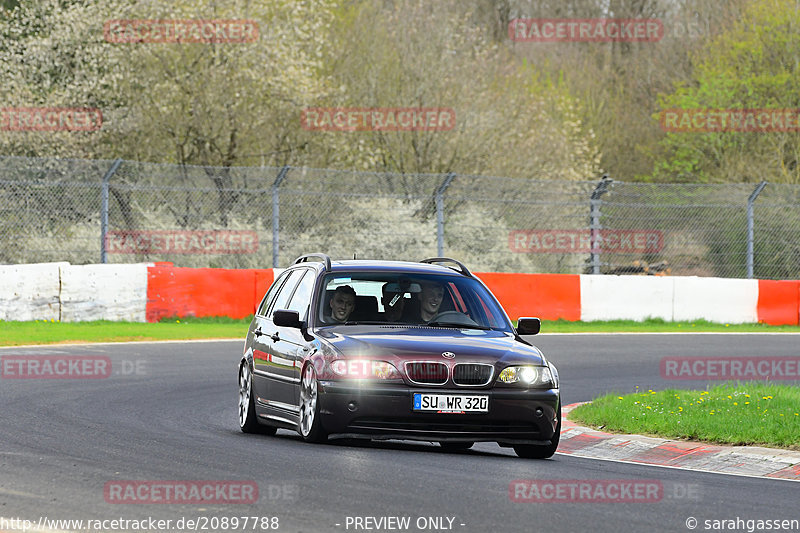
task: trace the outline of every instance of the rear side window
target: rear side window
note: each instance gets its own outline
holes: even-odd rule
[[[293,293],[301,276],[308,270],[306,269],[292,270],[286,281],[280,289],[274,301],[271,306],[268,306],[268,310],[266,316],[271,316],[271,313],[275,310],[287,309],[287,304]]]
[[[287,308],[289,310],[297,311],[300,316],[300,320],[305,320],[307,316],[310,301],[314,286],[315,276],[311,270],[306,270],[304,275],[297,286]]]
[[[257,311],[257,315],[265,316],[270,305],[275,298],[280,288],[292,272],[284,272],[271,286],[265,295]]]

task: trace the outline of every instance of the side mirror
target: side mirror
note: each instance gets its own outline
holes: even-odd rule
[[[524,317],[520,317],[518,321],[517,330],[518,335],[535,335],[539,333],[541,329],[541,322],[539,318]]]
[[[281,327],[300,328],[304,328],[304,323],[300,321],[298,312],[290,310],[276,310],[273,314],[272,319],[275,325]]]

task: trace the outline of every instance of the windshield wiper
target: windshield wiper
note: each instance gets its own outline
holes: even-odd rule
[[[432,326],[437,327],[449,327],[461,329],[471,329],[488,330],[492,329],[491,327],[474,324],[468,324],[452,322],[446,322],[434,321],[429,323],[420,325]]]

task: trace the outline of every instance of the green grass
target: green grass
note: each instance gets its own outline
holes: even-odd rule
[[[237,320],[224,317],[210,317],[208,318],[177,318],[165,319],[158,323],[116,322],[110,321],[74,322],[40,321],[18,322],[0,321],[0,346],[9,346],[33,344],[139,341],[223,338],[244,338],[251,318]]]
[[[157,323],[140,323],[101,321],[74,323],[65,323],[49,321],[14,322],[0,321],[0,346],[59,343],[194,339],[215,338],[243,338],[251,319],[232,319],[225,317],[181,318],[172,317]],[[571,322],[561,320],[542,322],[542,333],[682,332],[800,332],[800,326],[769,326],[764,324],[726,325],[700,321],[677,323],[670,323],[662,320],[589,322]]]
[[[592,403],[577,407],[567,416],[571,421],[606,431],[650,435],[669,438],[693,440],[732,445],[755,445],[796,449],[800,449],[800,387],[751,382],[722,384],[704,391],[684,390],[645,391],[622,395],[613,393],[595,399]]]

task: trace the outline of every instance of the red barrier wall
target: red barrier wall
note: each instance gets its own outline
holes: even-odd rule
[[[255,308],[272,280],[272,269],[238,269],[186,268],[166,266],[154,266],[148,268],[147,302],[146,317],[148,322],[155,322],[164,317],[179,316],[227,316],[233,318],[243,318],[254,313]]]
[[[179,316],[228,316],[234,318],[243,318],[253,313],[263,295],[274,280],[273,269],[229,269],[172,267],[166,264],[148,267],[147,309],[146,315],[148,322],[155,322],[164,317]],[[480,277],[497,297],[511,318],[515,320],[521,316],[537,316],[545,320],[580,320],[580,283],[578,275],[487,273],[479,273]]]
[[[545,320],[554,320],[563,319],[577,322],[581,317],[580,280],[579,275],[553,274],[478,273],[477,275],[489,288],[498,299],[511,319],[515,320],[522,316],[533,316]]]
[[[787,281],[759,280],[759,291],[757,308],[758,320],[771,325],[798,325],[800,321],[800,281]]]
[[[226,316],[234,318],[243,318],[253,313],[261,298],[274,279],[274,269],[229,269],[172,267],[167,263],[148,267],[147,307],[146,316],[150,323],[165,317],[178,316]],[[496,296],[510,317],[515,320],[521,316],[537,316],[544,320],[562,319],[579,322],[581,315],[580,277],[576,275],[547,274],[480,273],[478,275]],[[757,309],[759,321],[772,325],[798,325],[800,321],[800,281],[782,281],[760,280]]]

